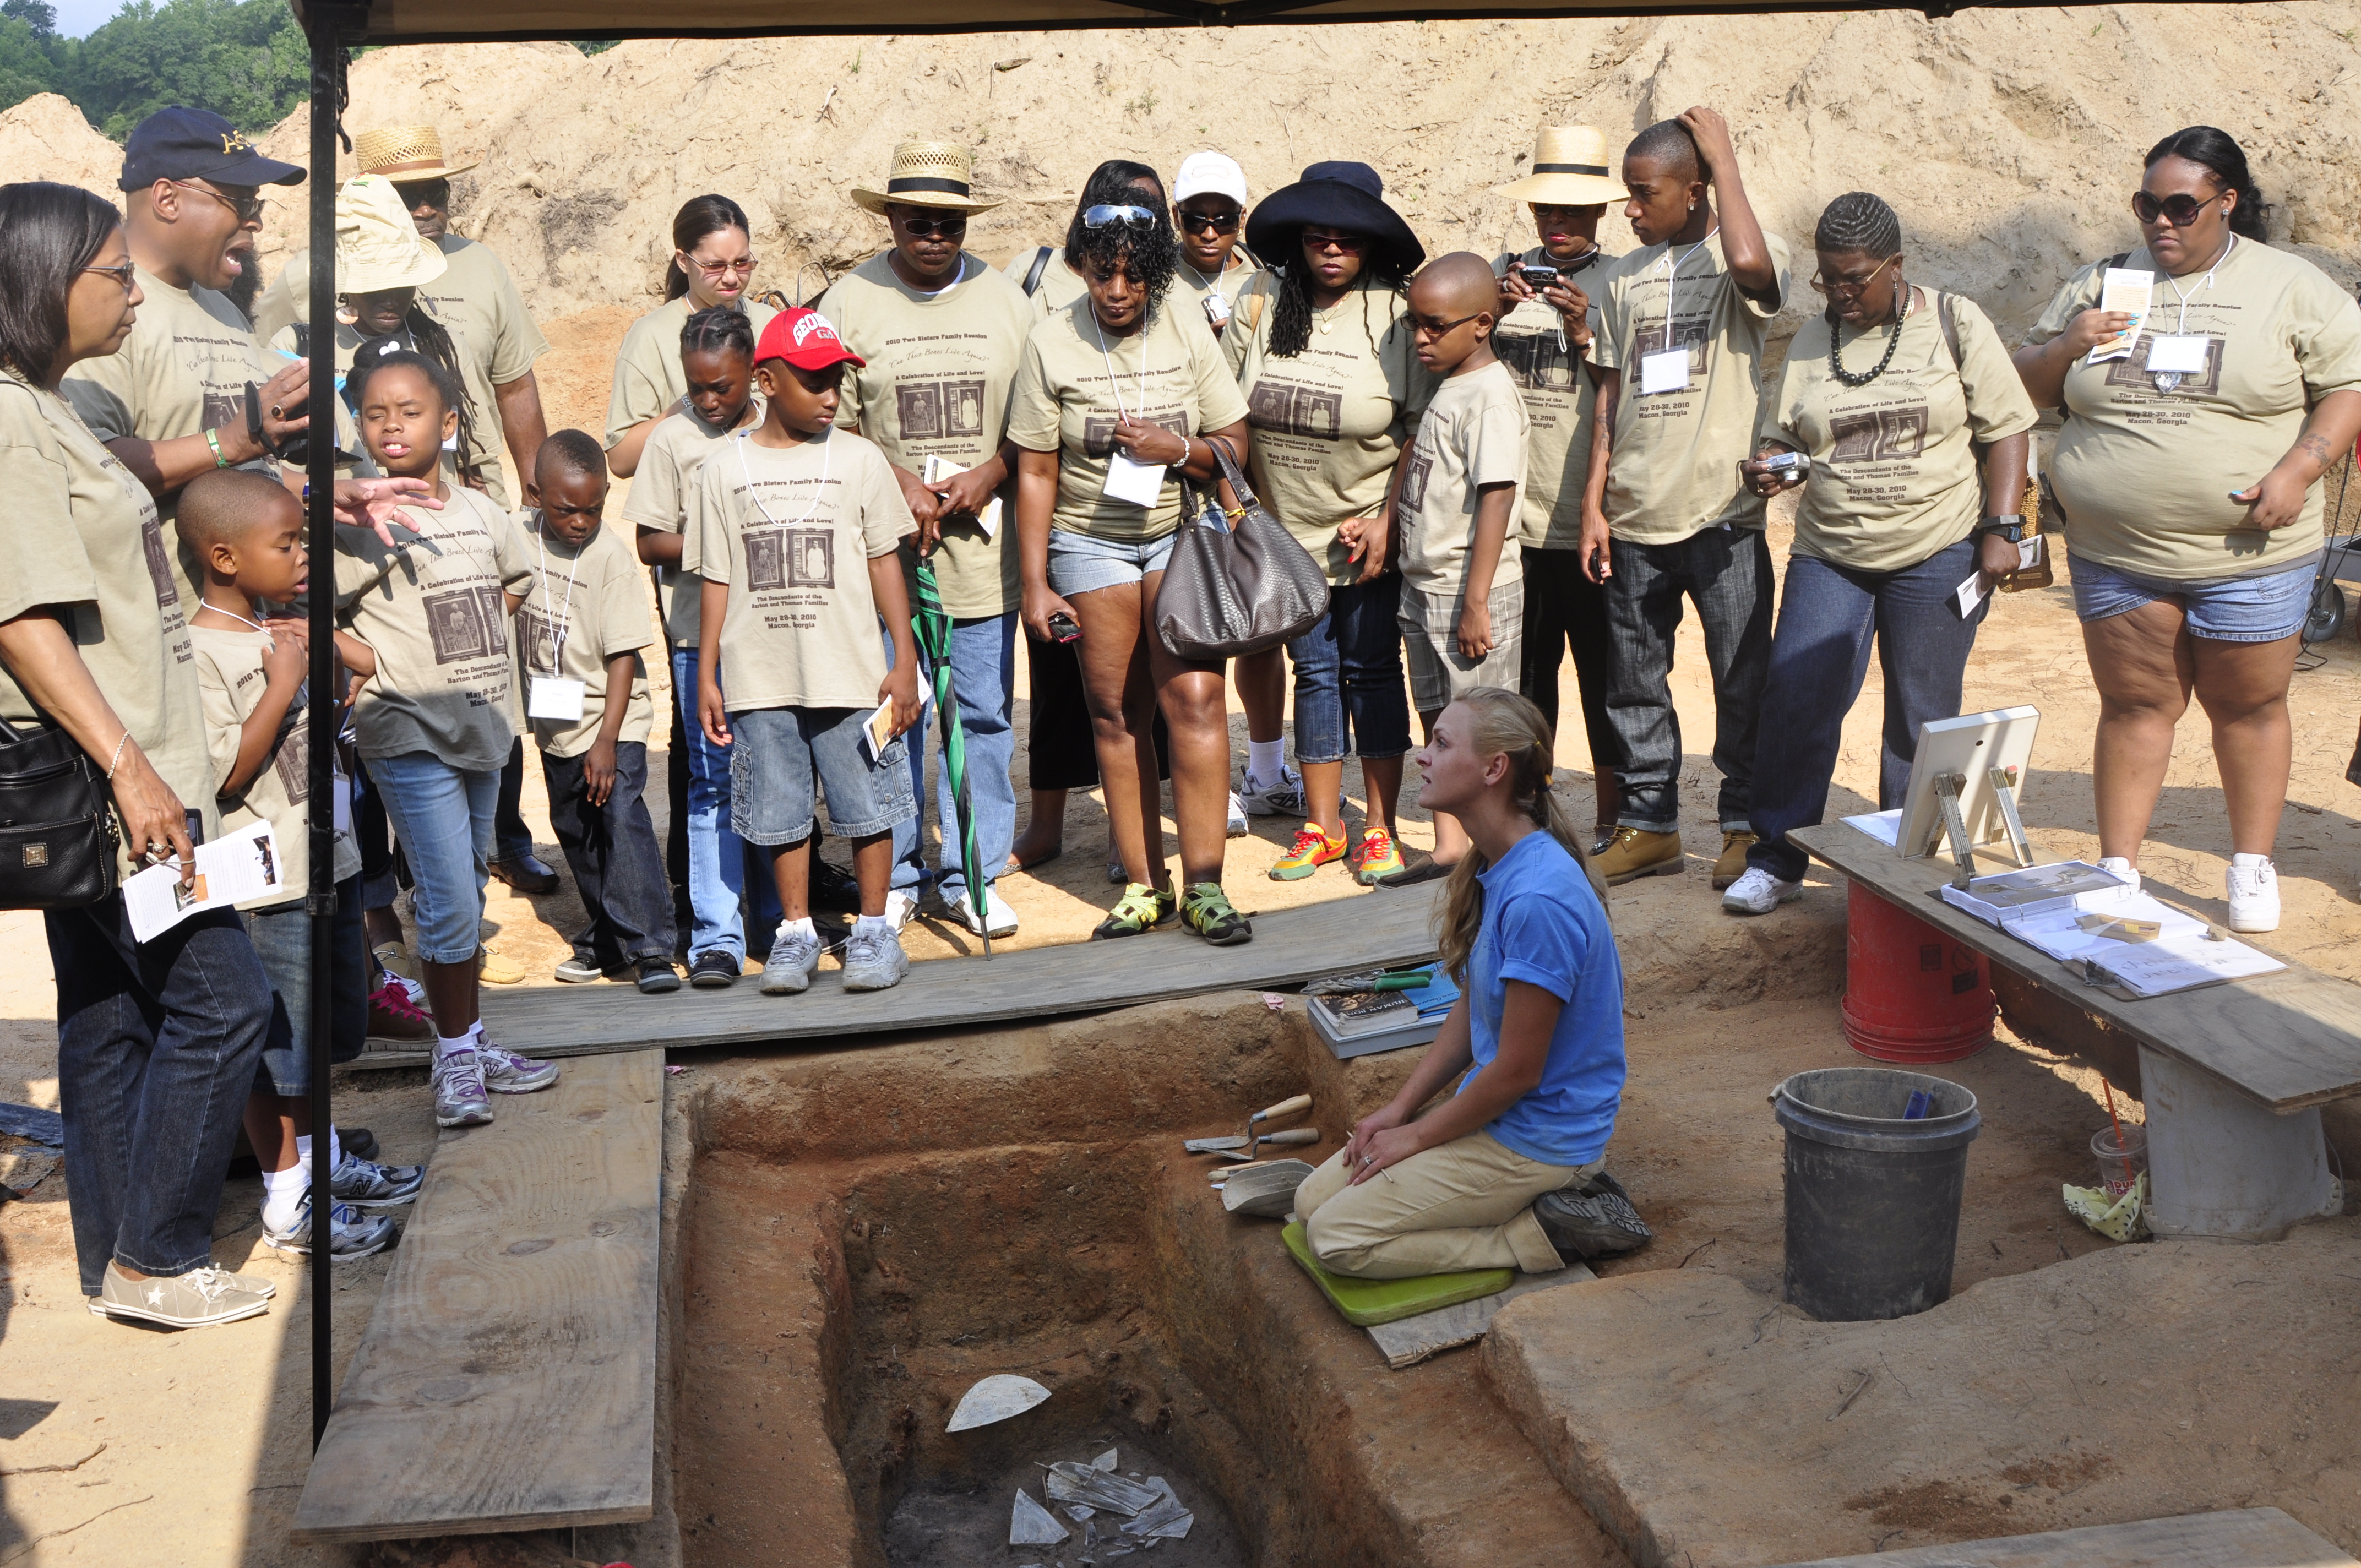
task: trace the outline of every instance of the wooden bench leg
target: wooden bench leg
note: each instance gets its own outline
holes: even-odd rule
[[[2318,1109],[2277,1115],[2213,1074],[2142,1046],[2139,1052],[2151,1175],[2151,1229],[2162,1236],[2202,1236],[2258,1242],[2279,1239],[2295,1223],[2324,1212],[2333,1188]]]

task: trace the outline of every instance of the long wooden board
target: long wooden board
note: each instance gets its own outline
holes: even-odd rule
[[[1785,1564],[1780,1568],[2356,1568],[2356,1560],[2277,1508],[2261,1508],[2155,1519]]]
[[[833,966],[823,967],[806,993],[785,997],[763,996],[750,975],[728,990],[643,997],[618,984],[486,990],[481,1005],[488,1032],[508,1048],[543,1058],[662,1047],[747,1046],[1060,1016],[1216,991],[1288,985],[1337,971],[1422,959],[1435,953],[1432,922],[1440,889],[1431,888],[1376,892],[1255,917],[1254,939],[1244,946],[1218,949],[1177,928],[1109,943],[1073,944],[917,963],[900,985],[884,992],[845,993]],[[372,1049],[352,1065],[364,1068],[419,1065],[425,1053]]]
[[[1896,905],[2158,1051],[2216,1075],[2278,1113],[2286,1113],[2361,1092],[2361,987],[2294,962],[2274,975],[2128,1002],[2085,983],[2061,962],[1941,901],[1934,893],[1954,874],[1949,859],[1908,859],[1863,832],[1839,822],[1790,831],[1791,839],[1849,877],[1863,883]]]
[[[490,1126],[444,1132],[367,1333],[356,1354],[299,1503],[292,1535],[297,1541],[366,1541],[646,1520],[653,1508],[663,1052],[646,1049],[571,1062],[555,1088],[525,1096],[496,1096]]]

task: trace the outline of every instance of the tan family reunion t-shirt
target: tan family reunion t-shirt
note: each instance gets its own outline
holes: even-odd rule
[[[1477,370],[1444,378],[1433,393],[1409,455],[1399,499],[1401,573],[1406,583],[1430,596],[1451,598],[1464,587],[1481,487],[1500,483],[1521,484],[1526,466],[1529,418],[1516,383],[1504,364],[1497,361]],[[1521,579],[1521,554],[1512,496],[1509,530],[1491,585],[1495,588]]]
[[[1401,294],[1380,287],[1356,288],[1328,310],[1315,312],[1309,341],[1301,355],[1282,358],[1269,353],[1272,316],[1279,279],[1262,271],[1242,291],[1222,347],[1246,397],[1251,431],[1250,476],[1261,500],[1324,570],[1332,586],[1350,584],[1360,575],[1336,529],[1343,521],[1380,512],[1401,453],[1433,392],[1434,378],[1417,359]]]
[[[665,417],[651,434],[627,494],[621,520],[632,528],[684,534],[684,516],[697,485],[698,469],[727,433],[703,420],[686,401],[675,412]],[[659,607],[666,640],[673,648],[695,649],[698,647],[702,579],[684,565],[669,565],[656,569]],[[751,397],[740,427],[759,424],[765,416],[765,402],[758,392]]]
[[[1193,320],[1217,337],[1226,330],[1226,319],[1217,327],[1213,313],[1207,309],[1207,302],[1218,294],[1226,308],[1222,313],[1225,318],[1234,315],[1240,294],[1250,281],[1263,274],[1234,248],[1228,267],[1218,275],[1200,272],[1185,260],[1176,260],[1174,278],[1167,299],[1183,320]]]
[[[1971,300],[1920,288],[1886,369],[1862,387],[1847,387],[1829,371],[1829,323],[1824,314],[1809,320],[1792,342],[1777,393],[1764,411],[1760,436],[1809,454],[1814,463],[1799,499],[1794,552],[1866,572],[1892,572],[1913,566],[1968,537],[1982,514],[1983,488],[1972,444],[1993,442],[2031,429],[2037,416],[1989,317]],[[1891,323],[1846,338],[1840,347],[1847,372],[1860,373],[1877,367],[1895,331]],[[1942,323],[1947,308],[1958,339],[1956,362]]]
[[[389,549],[371,529],[337,524],[335,580],[340,624],[373,651],[379,669],[359,689],[354,708],[359,751],[372,759],[423,751],[461,771],[478,772],[503,766],[514,736],[516,664],[509,638],[505,592],[524,593],[533,574],[531,554],[511,518],[480,492],[451,487],[441,511],[405,506],[395,514],[397,547]]]
[[[1060,453],[1060,477],[1052,527],[1120,542],[1153,540],[1173,532],[1180,516],[1180,487],[1169,468],[1154,508],[1139,507],[1104,493],[1119,412],[1186,436],[1221,429],[1247,417],[1246,403],[1214,337],[1184,320],[1168,294],[1146,326],[1126,336],[1104,336],[1087,294],[1037,325],[1027,339],[1011,405],[1008,438],[1029,451]]]
[[[686,294],[639,317],[627,331],[615,360],[603,445],[610,451],[629,430],[644,421],[662,417],[678,409],[688,389],[680,355],[680,334],[693,309]],[[764,302],[741,297],[741,307],[748,317],[758,345],[763,330],[777,312]]]
[[[282,720],[272,751],[241,792],[223,791],[218,799],[223,832],[236,832],[261,820],[270,824],[280,861],[280,892],[239,903],[239,909],[267,908],[302,897],[309,886],[310,723],[301,693]],[[269,684],[263,661],[275,643],[270,634],[244,629],[225,630],[192,625],[195,670],[202,698],[205,735],[215,781],[226,783],[235,769],[243,737],[243,726],[265,695]],[[333,872],[338,883],[359,873],[362,859],[350,826],[333,834]],[[338,787],[346,785],[343,773],[336,773]]]
[[[1027,302],[1035,322],[1044,320],[1087,292],[1085,281],[1063,258],[1062,241],[1048,247],[1049,253]],[[1018,286],[1020,292],[1043,247],[1024,247],[1004,267],[1003,273]]]
[[[260,387],[285,363],[260,347],[244,314],[224,295],[201,287],[176,289],[140,268],[136,280],[144,295],[131,334],[115,355],[80,361],[66,376],[60,389],[102,442],[130,438],[152,443],[181,438],[246,422],[245,387],[250,381]],[[175,537],[168,537],[168,558],[184,601],[198,603],[199,565]],[[159,499],[159,518],[169,526],[177,510],[177,493]],[[279,468],[264,458],[249,466],[276,478]]]
[[[0,511],[0,543],[10,568],[0,576],[0,622],[43,606],[63,606],[77,651],[115,713],[186,810],[199,814],[208,839],[216,835],[219,821],[192,641],[159,518],[150,496],[64,400],[0,368],[0,456],[8,476],[7,506]],[[37,708],[0,667],[0,715],[14,722],[36,719]],[[118,873],[126,878],[137,869],[127,842],[118,858]],[[112,757],[93,758],[103,769]]]
[[[1519,536],[1525,549],[1576,550],[1579,547],[1583,503],[1590,464],[1596,390],[1584,355],[1565,334],[1559,312],[1537,296],[1519,302],[1496,326],[1491,344],[1524,397],[1532,425]],[[1513,263],[1556,267],[1592,301],[1587,321],[1595,338],[1603,324],[1603,281],[1617,259],[1596,248],[1570,266],[1561,265],[1538,246],[1521,254],[1504,253],[1493,259],[1495,276],[1505,276]]]
[[[684,569],[730,588],[719,645],[722,686],[729,712],[776,707],[819,709],[874,707],[888,670],[867,562],[894,553],[917,526],[884,455],[873,443],[840,431],[784,449],[759,445],[741,429],[707,458],[690,499],[684,552]]]
[[[2051,457],[2050,478],[2071,551],[2107,566],[2159,578],[2191,580],[2289,570],[2321,551],[2324,490],[2315,480],[2298,522],[2267,532],[2247,526],[2250,510],[2227,499],[2258,482],[2295,444],[2311,407],[2332,392],[2361,389],[2361,306],[2308,260],[2241,237],[2212,272],[2170,279],[2142,246],[2121,265],[2155,273],[2150,307],[2130,356],[2092,366],[2080,358],[2065,377],[2066,419]],[[2104,263],[2083,268],[2064,285],[2026,338],[2027,345],[2050,342],[2101,298]],[[2153,335],[2195,335],[2207,340],[2203,370],[2180,376],[2169,388],[2146,367]]]
[[[890,252],[873,258],[831,285],[818,307],[866,367],[846,367],[839,425],[875,443],[892,466],[922,478],[928,455],[964,468],[988,462],[1006,437],[1009,396],[1022,348],[1036,318],[1021,290],[977,258],[962,254],[957,280],[937,293],[910,288],[892,269]],[[954,618],[997,617],[1020,606],[1019,554],[1014,538],[1014,475],[1002,491],[1001,525],[989,536],[974,518],[947,520],[932,561],[943,607]],[[915,552],[905,564],[915,574]]]
[[[1605,280],[1602,325],[1593,345],[1593,363],[1621,371],[1604,505],[1613,537],[1638,543],[1674,543],[1715,526],[1759,528],[1764,523],[1764,502],[1741,484],[1737,464],[1752,455],[1763,391],[1763,359],[1766,332],[1791,288],[1790,253],[1784,240],[1766,231],[1763,238],[1776,274],[1776,300],[1766,305],[1746,298],[1730,276],[1718,230],[1696,246],[1648,247],[1622,258]],[[1645,356],[1685,347],[1689,357],[1685,389],[1643,393]]]
[[[528,718],[535,743],[545,755],[567,759],[586,753],[596,740],[608,710],[608,660],[624,652],[635,655],[620,742],[647,742],[653,718],[644,663],[637,654],[653,641],[639,564],[618,525],[603,522],[578,549],[545,531],[539,511],[530,510],[516,519],[532,555],[534,580],[514,619],[528,691],[533,676],[584,682],[582,716],[575,720]]]

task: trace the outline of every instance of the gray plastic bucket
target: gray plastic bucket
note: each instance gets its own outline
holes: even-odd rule
[[[1783,1081],[1771,1097],[1785,1135],[1784,1299],[1822,1321],[1891,1319],[1922,1311],[1947,1299],[1950,1290],[1969,1145],[1982,1130],[1975,1095],[1947,1080],[1906,1070],[1847,1066],[1801,1072]],[[1903,1116],[1912,1092],[1923,1090],[1932,1098],[1927,1116],[1914,1122]]]

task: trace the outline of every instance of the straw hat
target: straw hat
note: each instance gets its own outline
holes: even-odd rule
[[[1593,126],[1543,127],[1539,132],[1531,172],[1525,177],[1493,192],[1520,202],[1551,205],[1586,206],[1624,200],[1628,192],[1612,178],[1606,137]]]
[[[436,128],[430,126],[389,126],[360,133],[354,141],[354,155],[360,173],[404,182],[417,182],[447,178],[478,166],[478,159],[455,164],[447,163]]]
[[[422,285],[444,275],[448,264],[438,247],[420,238],[404,202],[391,181],[379,175],[362,175],[348,181],[337,193],[335,212],[336,280],[338,292],[349,296]]]
[[[975,198],[972,184],[972,152],[965,144],[928,141],[905,141],[895,147],[888,178],[882,192],[855,188],[851,195],[862,209],[882,214],[889,203],[970,213],[983,212],[1003,203],[999,201]]]

